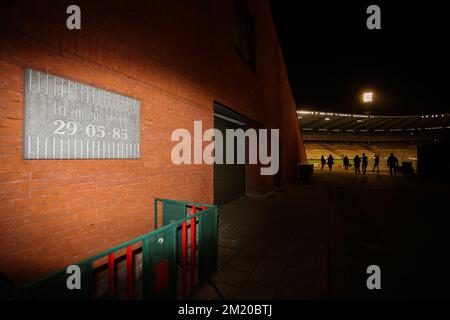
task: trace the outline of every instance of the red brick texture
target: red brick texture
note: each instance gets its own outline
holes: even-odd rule
[[[193,120],[201,120],[205,129],[213,126],[213,101],[218,101],[259,122],[268,128],[281,128],[283,178],[288,179],[295,174],[295,163],[305,160],[295,109],[268,4],[264,1],[252,0],[246,1],[256,23],[256,71],[252,70],[233,48],[233,1],[112,1],[76,1],[34,0],[30,1],[2,1],[0,7],[0,271],[20,282],[42,275],[152,230],[154,196],[211,203],[213,199],[213,167],[208,165],[173,165],[169,156],[174,143],[169,140],[173,130],[179,128],[193,129]],[[22,160],[24,99],[24,70],[26,66],[138,99],[141,103],[141,158],[136,160]],[[66,29],[66,6],[75,3],[81,7],[81,30]],[[266,189],[272,188],[272,177],[260,178]]]

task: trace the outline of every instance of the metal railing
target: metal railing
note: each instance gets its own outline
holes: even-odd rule
[[[26,284],[24,288],[32,299],[89,299],[108,298],[115,299],[119,298],[134,299],[184,299],[190,296],[198,286],[204,284],[217,269],[218,224],[217,207],[209,204],[155,198],[154,202],[155,226],[153,231],[121,244],[74,264],[79,267],[81,278],[81,289],[69,289],[67,283],[71,274],[64,268],[48,276]],[[125,278],[118,277],[120,271],[125,271]],[[159,215],[162,219],[158,225]]]

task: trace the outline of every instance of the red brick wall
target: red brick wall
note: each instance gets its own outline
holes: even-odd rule
[[[268,128],[282,128],[282,143],[288,144],[283,153],[283,173],[286,179],[292,176],[295,165],[303,153],[294,107],[268,6],[264,1],[249,0],[248,5],[255,19],[257,38],[257,71],[252,71],[233,48],[233,1],[123,1],[116,5],[107,1],[76,1],[36,0],[32,1],[2,1],[0,9],[0,271],[18,281],[31,279],[152,230],[154,196],[208,202],[213,202],[213,167],[206,165],[172,165],[170,154],[173,144],[170,140],[171,132],[178,127],[193,130],[193,120],[202,120],[204,129],[213,126],[213,100],[218,101],[258,121]],[[23,160],[22,149],[24,86],[23,72],[26,67],[32,68],[136,98],[141,101],[141,158],[137,160],[40,160]],[[66,28],[66,6],[75,3],[81,7],[82,30],[71,31]]]

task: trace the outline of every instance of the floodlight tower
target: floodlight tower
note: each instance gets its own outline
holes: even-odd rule
[[[363,109],[363,113],[368,114],[369,114],[372,112],[370,108],[373,104],[374,98],[374,92],[372,91],[364,91],[362,94]]]

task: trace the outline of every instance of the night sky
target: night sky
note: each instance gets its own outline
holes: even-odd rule
[[[366,88],[374,89],[376,101],[372,108],[373,114],[399,115],[426,114],[450,112],[448,97],[450,93],[449,81],[450,37],[447,30],[448,14],[439,1],[433,4],[429,1],[418,4],[412,1],[393,1],[389,4],[378,2],[369,2],[357,4],[341,1],[326,2],[322,1],[286,1],[276,0],[271,2],[272,12],[282,48],[292,90],[297,104],[301,109],[340,112],[362,113],[363,109],[359,94]],[[381,30],[369,30],[366,26],[366,8],[371,4],[378,4],[381,9]]]

